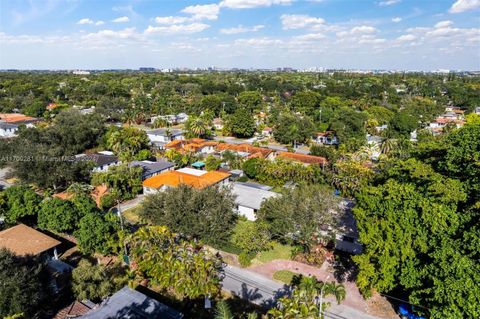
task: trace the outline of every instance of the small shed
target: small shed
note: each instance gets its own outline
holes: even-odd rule
[[[201,161],[196,161],[198,162],[193,163],[192,166],[193,167],[197,169],[203,170],[205,167],[205,163]]]

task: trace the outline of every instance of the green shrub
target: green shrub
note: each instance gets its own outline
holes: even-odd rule
[[[238,257],[241,267],[247,267],[251,265],[251,262],[256,255],[255,253],[249,253],[242,251],[239,255]]]

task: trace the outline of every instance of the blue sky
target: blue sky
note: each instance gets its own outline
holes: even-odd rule
[[[422,70],[447,69],[480,70],[480,0],[209,0],[196,1],[176,0],[136,0],[120,1],[96,0],[0,0],[0,68],[37,69],[90,69],[154,67],[161,68],[214,66],[218,67],[269,68],[288,66],[299,68],[319,67],[332,68]]]

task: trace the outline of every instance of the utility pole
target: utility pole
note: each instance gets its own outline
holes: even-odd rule
[[[323,316],[323,296],[324,288],[326,287],[327,281],[328,280],[330,276],[327,276],[323,285],[321,289],[320,297],[319,310],[319,317],[322,318]]]

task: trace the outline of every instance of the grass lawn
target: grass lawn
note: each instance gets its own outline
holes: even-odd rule
[[[273,275],[273,279],[280,281],[286,284],[290,284],[292,280],[292,278],[296,275],[298,275],[299,274],[288,270],[278,270],[280,271],[276,271]]]
[[[138,207],[134,207],[123,211],[122,210],[122,215],[128,223],[135,224],[140,222],[140,219],[138,213]]]
[[[252,265],[266,263],[276,259],[283,259],[290,260],[291,258],[291,252],[293,248],[292,246],[287,245],[283,245],[279,243],[274,243],[273,248],[271,250],[258,253],[256,257],[252,260]]]

